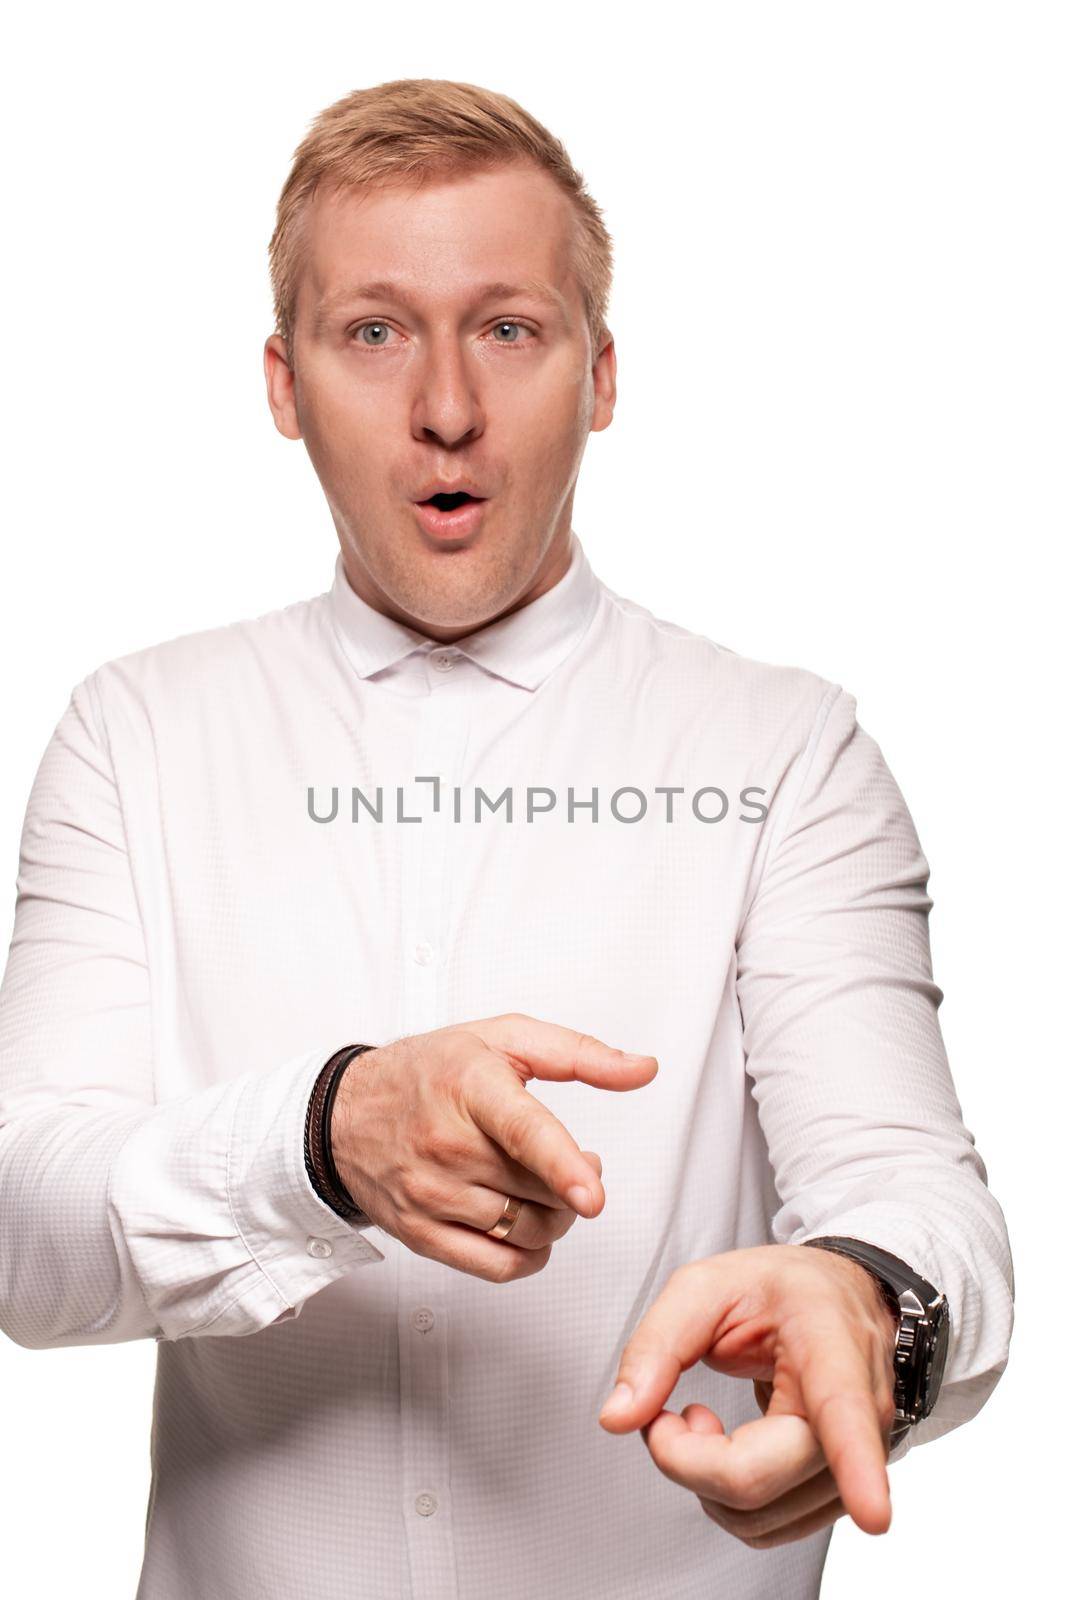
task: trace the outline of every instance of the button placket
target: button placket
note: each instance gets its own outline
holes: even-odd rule
[[[431,680],[416,738],[412,779],[423,780],[409,784],[416,792],[406,810],[423,819],[410,827],[419,831],[414,850],[406,852],[405,903],[412,909],[406,937],[406,1029],[412,1033],[428,1032],[439,1025],[439,972],[447,957],[443,899],[444,871],[451,838],[451,790],[456,780],[456,764],[466,745],[470,685],[456,668],[466,664],[459,653],[444,647],[427,655],[427,675]]]
[[[400,1436],[404,1514],[408,1537],[412,1600],[460,1600],[453,1541],[449,1488],[451,1477],[448,1411],[447,1277],[441,1264],[405,1250],[398,1255],[400,1402]],[[451,820],[451,788],[458,780],[457,764],[466,748],[470,687],[465,678],[472,665],[455,652],[441,650],[427,656],[427,691],[417,729],[411,773],[404,788],[415,791],[405,811],[423,820],[406,828],[401,878],[407,911],[402,952],[405,1033],[424,1033],[441,1025],[442,981],[450,950],[444,904],[445,870],[455,825]]]

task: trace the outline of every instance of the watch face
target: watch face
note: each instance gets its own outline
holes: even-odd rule
[[[933,1405],[939,1392],[948,1355],[950,1332],[950,1322],[947,1302],[945,1302],[941,1313],[934,1316],[930,1337],[930,1360],[926,1393],[924,1400],[927,1412]]]

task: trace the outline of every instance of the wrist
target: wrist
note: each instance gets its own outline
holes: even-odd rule
[[[900,1321],[899,1303],[895,1294],[873,1267],[842,1251],[830,1249],[814,1241],[805,1242],[807,1248],[819,1248],[822,1254],[835,1260],[840,1266],[841,1271],[850,1276],[864,1294],[876,1316],[882,1323],[886,1331],[890,1352],[894,1348]]]
[[[885,1294],[887,1305],[893,1301],[896,1321],[891,1352],[897,1422],[893,1442],[911,1425],[929,1416],[937,1400],[948,1358],[951,1338],[951,1318],[947,1296],[905,1260],[879,1246],[853,1236],[826,1235],[803,1243],[843,1256],[867,1268]]]
[[[317,1077],[308,1101],[304,1129],[304,1150],[305,1168],[310,1182],[320,1200],[339,1215],[357,1225],[366,1223],[370,1220],[346,1189],[338,1174],[333,1153],[334,1111],[338,1089],[350,1063],[358,1056],[374,1048],[370,1045],[348,1045],[335,1053],[324,1065]]]

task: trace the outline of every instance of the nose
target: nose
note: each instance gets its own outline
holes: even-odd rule
[[[454,446],[478,437],[483,430],[484,418],[477,386],[477,373],[471,369],[462,349],[454,342],[448,341],[428,350],[418,369],[412,407],[412,430],[415,437]]]

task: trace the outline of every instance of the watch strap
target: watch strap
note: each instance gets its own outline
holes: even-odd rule
[[[817,1245],[823,1248],[835,1249],[866,1266],[898,1295],[909,1289],[919,1294],[931,1304],[940,1297],[937,1288],[914,1269],[909,1263],[881,1248],[848,1236],[821,1236],[820,1238],[804,1241],[806,1245]]]

